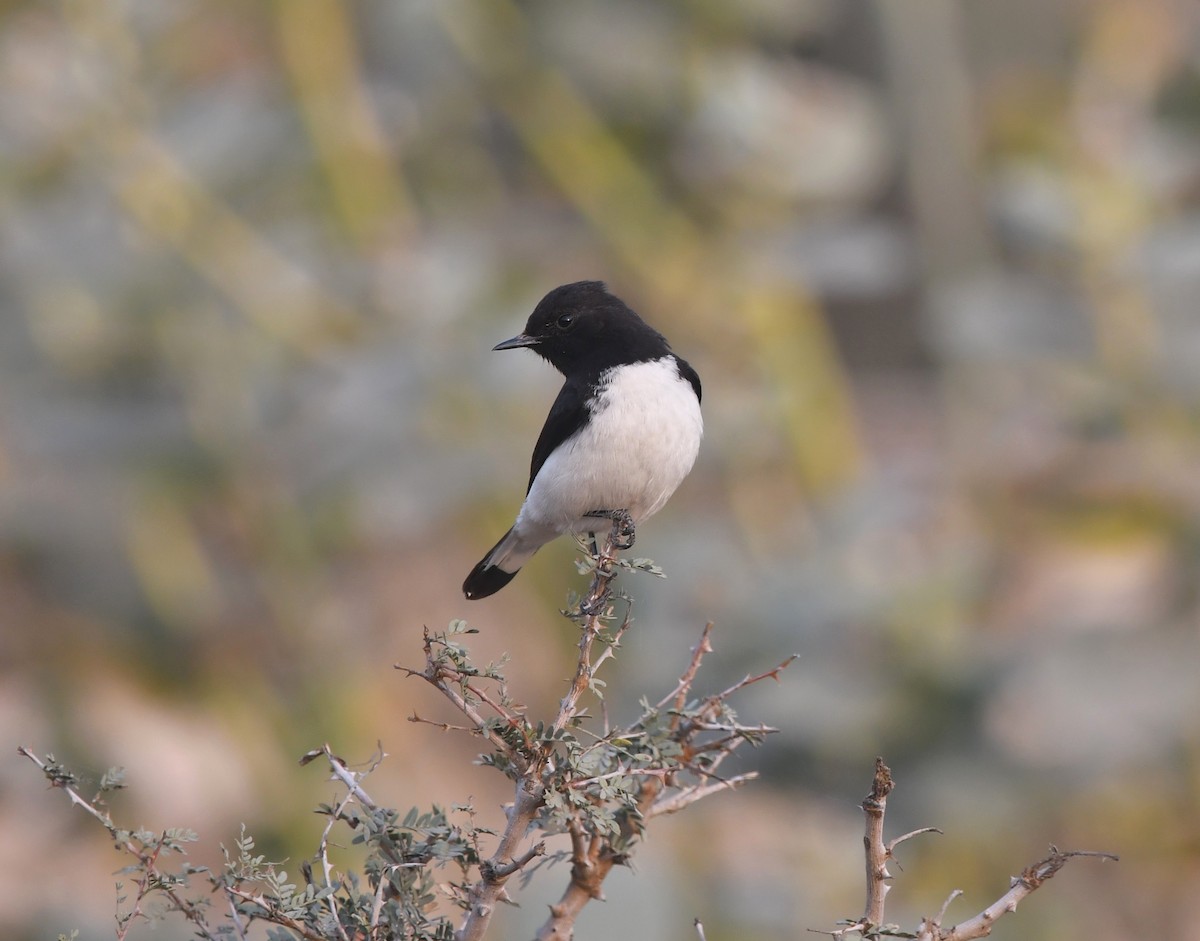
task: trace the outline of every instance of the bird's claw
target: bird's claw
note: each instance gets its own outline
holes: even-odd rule
[[[614,549],[618,551],[624,551],[632,548],[635,542],[636,533],[634,520],[628,510],[599,510],[590,512],[586,515],[591,517],[608,519],[612,521],[612,544]]]
[[[622,551],[632,548],[635,542],[636,531],[634,522],[628,511],[617,511],[613,517],[613,544],[615,549]]]

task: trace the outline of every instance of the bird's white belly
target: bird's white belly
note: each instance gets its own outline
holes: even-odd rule
[[[673,358],[617,367],[602,378],[600,391],[586,426],[549,456],[535,479],[518,518],[517,529],[553,531],[555,535],[571,530],[582,532],[604,527],[586,514],[597,511],[626,510],[636,523],[659,511],[691,469],[698,452],[703,426],[699,403],[690,384],[678,375]]]

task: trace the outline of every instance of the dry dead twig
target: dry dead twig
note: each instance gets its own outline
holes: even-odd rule
[[[900,937],[924,941],[972,941],[989,935],[997,919],[1015,910],[1020,902],[1052,877],[1073,857],[1092,857],[1114,861],[1119,858],[1111,853],[1082,851],[1061,851],[1052,845],[1048,856],[1026,868],[1012,883],[1007,892],[973,917],[947,928],[942,925],[949,906],[963,891],[956,889],[949,895],[936,916],[923,919],[915,933],[903,931],[897,926],[885,924],[885,902],[892,878],[887,863],[895,857],[895,848],[904,841],[925,833],[942,831],[934,827],[919,828],[885,843],[883,834],[887,800],[895,785],[890,770],[882,758],[876,758],[874,775],[870,792],[861,804],[866,820],[864,842],[866,869],[866,901],[862,917],[849,920],[833,930],[809,929],[839,940],[854,934],[865,938]]]

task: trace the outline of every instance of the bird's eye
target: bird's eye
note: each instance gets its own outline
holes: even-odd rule
[[[571,313],[567,313],[558,317],[555,323],[560,330],[567,330],[572,326],[575,320],[575,315]]]

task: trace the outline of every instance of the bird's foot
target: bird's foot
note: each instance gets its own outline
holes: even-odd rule
[[[627,510],[614,511],[613,524],[614,548],[623,551],[632,548],[635,542],[636,531],[634,522]]]
[[[587,513],[588,517],[608,519],[612,521],[612,538],[613,548],[619,551],[629,550],[634,545],[636,533],[634,520],[629,512],[623,509],[616,510],[598,510]],[[593,534],[593,544],[595,547],[595,539]]]

